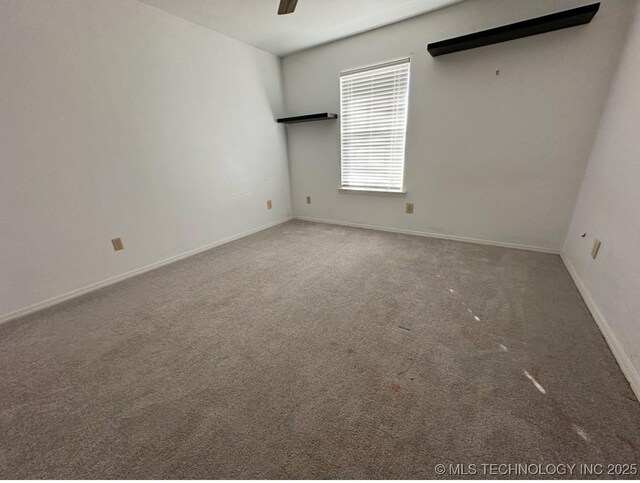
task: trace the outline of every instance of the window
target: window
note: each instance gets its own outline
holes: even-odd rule
[[[397,61],[342,73],[340,77],[341,101],[341,188],[345,189],[399,192],[403,190],[404,163],[410,59],[404,59]]]

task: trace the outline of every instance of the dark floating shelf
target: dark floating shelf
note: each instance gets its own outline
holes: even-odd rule
[[[278,123],[292,124],[297,123],[317,121],[324,120],[337,119],[338,115],[334,113],[326,113],[321,113],[306,115],[285,118],[281,118],[277,119]]]
[[[427,50],[433,57],[507,41],[589,23],[598,11],[600,3],[588,5],[503,26],[449,39],[428,44]]]

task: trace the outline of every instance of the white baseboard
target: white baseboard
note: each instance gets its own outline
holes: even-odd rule
[[[388,232],[405,234],[419,236],[457,241],[471,243],[532,251],[546,253],[559,254],[559,250],[541,247],[505,242],[464,237],[427,232],[402,229],[355,223],[332,220],[319,219],[315,218],[299,216],[294,216],[295,219],[314,222],[338,225],[369,229]]]
[[[124,280],[189,257],[230,242],[286,222],[294,218],[290,216],[279,220],[242,233],[228,237],[204,246],[190,250],[157,262],[151,264],[83,287],[37,303],[11,312],[0,316],[0,324],[13,320],[50,307],[85,294],[108,286]]]
[[[640,400],[640,376],[634,367],[629,357],[623,348],[611,327],[599,309],[574,267],[565,253],[561,253],[561,258],[592,315],[612,352],[622,371],[629,383],[638,400]]]

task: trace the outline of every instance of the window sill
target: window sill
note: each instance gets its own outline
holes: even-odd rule
[[[382,190],[370,189],[348,188],[343,188],[338,188],[338,192],[342,194],[371,195],[385,196],[396,197],[406,197],[407,193],[407,190],[399,191],[394,191]]]

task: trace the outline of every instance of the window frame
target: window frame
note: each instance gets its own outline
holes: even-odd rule
[[[411,70],[411,57],[403,57],[394,60],[370,65],[340,72],[340,83],[339,87],[340,103],[340,184],[338,192],[348,194],[376,194],[390,196],[403,196],[406,194],[405,183],[406,161],[406,142],[408,126],[409,102]],[[344,174],[344,155],[345,151],[344,140],[344,105],[343,78],[351,75],[390,67],[406,64],[407,73],[406,90],[404,97],[404,105],[405,115],[402,136],[402,164],[400,188],[387,188],[371,186],[363,186],[345,185],[343,180]]]

